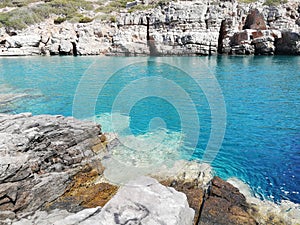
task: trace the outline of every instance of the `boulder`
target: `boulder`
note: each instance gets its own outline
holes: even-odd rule
[[[231,47],[231,52],[230,52],[231,54],[242,55],[251,55],[255,53],[255,47],[253,45],[246,43],[245,44],[237,45]]]
[[[50,54],[51,55],[58,55],[59,53],[59,47],[60,47],[59,43],[54,43],[50,45],[48,45],[48,46]]]
[[[275,49],[274,42],[272,41],[266,41],[261,39],[257,39],[255,40],[257,41],[253,42],[255,47],[255,54],[258,55],[273,55],[275,53]]]
[[[135,180],[128,183],[118,191],[118,192],[103,208],[100,213],[91,217],[80,224],[85,225],[93,224],[98,225],[133,224],[157,224],[180,225],[191,225],[194,217],[194,210],[189,207],[186,196],[182,193],[178,192],[173,188],[168,188],[160,184],[154,179],[147,177],[140,177]]]
[[[247,17],[243,29],[250,29],[261,30],[265,30],[267,29],[265,21],[263,15],[257,10],[259,9],[253,9],[255,10],[251,10],[250,14]]]
[[[195,224],[196,225],[200,215],[201,209],[202,203],[203,205],[204,193],[204,189],[199,187],[198,184],[197,180],[194,180],[194,182],[185,182],[182,180],[170,180],[166,181],[162,181],[161,183],[166,186],[171,187],[172,187],[176,190],[185,194],[186,194],[189,205],[195,212],[194,220],[193,224]]]
[[[212,181],[212,185],[207,198],[204,203],[200,219],[198,225],[212,225],[216,224],[221,225],[225,225],[229,224],[234,225],[257,225],[257,222],[255,220],[247,211],[249,207],[244,196],[239,191],[239,190],[229,183],[224,181],[218,177],[214,177]]]
[[[300,17],[296,20],[296,23],[299,27],[300,25]]]
[[[73,53],[73,47],[72,43],[68,40],[62,40],[60,43],[59,47],[58,51],[59,49],[59,54],[62,55],[69,55]]]
[[[231,37],[230,42],[231,46],[240,45],[240,44],[249,43],[251,42],[252,34],[252,30],[244,30],[244,31],[233,33],[235,34]]]
[[[8,37],[6,41],[9,43],[10,47],[14,48],[15,47],[38,47],[41,40],[41,36],[39,35],[34,34],[32,35],[17,35],[9,37]]]
[[[275,40],[276,53],[278,54],[282,54],[299,55],[300,53],[300,34],[298,33],[286,31],[287,32],[282,32],[282,37]]]

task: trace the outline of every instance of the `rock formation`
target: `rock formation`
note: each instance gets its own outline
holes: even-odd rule
[[[73,175],[77,173],[81,165],[87,164],[86,160],[91,160],[94,155],[92,148],[101,142],[98,136],[101,131],[100,126],[92,123],[76,121],[72,118],[65,118],[61,116],[38,116],[32,117],[31,114],[7,115],[2,114],[0,117],[0,156],[1,160],[0,167],[0,211],[8,211],[19,214],[35,211],[47,203],[54,200],[63,194]]]
[[[96,217],[92,217],[83,224],[97,224],[97,221],[102,221],[98,224],[108,225],[127,224],[157,224],[180,225],[191,225],[194,217],[194,211],[189,206],[186,197],[183,193],[177,191],[172,188],[168,188],[160,184],[154,179],[146,177],[142,177],[130,182],[119,190],[117,194],[107,203]]]
[[[175,224],[179,225],[246,224],[253,225],[259,219],[260,224],[268,224],[268,220],[280,225],[281,221],[287,221],[285,217],[273,214],[261,216],[268,208],[261,210],[254,209],[259,203],[251,200],[252,205],[248,204],[244,195],[240,193],[239,189],[217,177],[211,178],[211,167],[207,164],[179,161],[174,164],[172,168],[160,168],[156,173],[148,174],[155,178],[145,177],[140,177],[128,182],[120,187],[111,183],[105,176],[104,171],[110,168],[104,168],[101,163],[101,159],[109,157],[109,150],[113,145],[108,145],[114,135],[104,137],[98,124],[86,121],[79,121],[73,118],[46,115],[34,116],[28,113],[14,115],[0,114],[0,224],[7,225],[46,225],[53,224],[58,225],[93,224],[97,225],[130,224]],[[292,209],[293,224],[297,219],[297,209]],[[286,212],[286,207],[281,213]]]
[[[249,207],[244,196],[240,193],[238,189],[234,187],[230,184],[222,180],[218,177],[216,177],[212,180],[212,184],[207,197],[204,202],[199,224],[200,225],[218,224],[223,225],[231,224],[234,225],[243,225],[241,224],[253,225],[257,224],[253,217],[249,215],[248,211]],[[216,208],[216,204],[218,207]]]
[[[144,11],[126,12],[117,13],[116,22],[103,22],[96,20],[89,23],[76,23],[64,22],[60,24],[54,24],[53,19],[49,19],[42,23],[31,26],[21,31],[8,31],[3,28],[0,29],[0,55],[6,56],[19,55],[121,55],[129,56],[144,55],[213,55],[218,53],[223,54],[255,54],[259,55],[288,54],[298,55],[300,51],[300,33],[299,2],[291,0],[284,4],[273,6],[264,5],[262,1],[247,4],[236,1],[220,0],[194,0],[190,1],[176,1],[160,5],[155,8]]]

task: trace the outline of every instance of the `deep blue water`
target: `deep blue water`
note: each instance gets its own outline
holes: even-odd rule
[[[119,119],[114,127],[122,136],[131,133],[135,135],[144,135],[162,127],[167,131],[169,140],[174,133],[183,132],[184,137],[180,146],[180,151],[185,152],[182,157],[189,156],[202,160],[211,132],[221,132],[221,125],[213,130],[211,109],[214,102],[224,101],[226,107],[226,125],[225,136],[221,147],[212,164],[216,174],[223,178],[236,177],[249,184],[258,197],[278,200],[287,199],[300,204],[300,70],[300,57],[276,56],[262,57],[264,56],[230,57],[222,56],[220,57],[171,57],[167,58],[65,57],[0,58],[0,98],[7,94],[14,94],[15,99],[5,104],[0,104],[0,112],[10,113],[31,112],[35,114],[61,114],[67,116],[73,115],[81,119],[94,116],[102,122],[103,129],[110,131],[113,125],[106,121],[107,115],[117,114]],[[223,94],[222,99],[210,82],[217,81]],[[169,144],[171,149],[174,142],[165,142],[164,147]],[[207,91],[211,93],[212,99],[208,99]],[[225,113],[221,108],[219,114]]]

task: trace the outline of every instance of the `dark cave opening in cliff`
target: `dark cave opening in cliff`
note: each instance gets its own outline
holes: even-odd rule
[[[73,50],[72,48],[73,52],[73,55],[76,56],[78,55],[76,43],[74,42],[72,42]]]

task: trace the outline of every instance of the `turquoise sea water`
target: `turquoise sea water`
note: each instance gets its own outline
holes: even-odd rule
[[[102,124],[104,131],[117,130],[120,134],[146,137],[147,145],[142,144],[138,147],[144,148],[155,145],[164,134],[165,139],[156,149],[168,152],[164,157],[173,157],[176,151],[180,152],[180,157],[190,156],[195,159],[202,159],[212,132],[222,132],[217,129],[213,130],[212,115],[212,108],[215,102],[222,102],[224,97],[226,111],[216,109],[219,114],[226,114],[226,128],[223,142],[212,164],[216,174],[224,178],[236,177],[249,184],[257,196],[278,201],[285,199],[300,203],[300,72],[300,57],[277,56],[263,57],[233,57],[220,56],[216,57],[171,57],[167,58],[81,57],[0,58],[0,108],[0,112],[9,113],[31,112],[35,114],[61,114],[67,116],[73,115],[81,119],[95,117]],[[221,97],[210,83],[217,81],[223,95]],[[116,116],[113,126],[109,120],[112,114],[112,110]],[[132,157],[129,155],[120,153],[121,157]],[[208,90],[212,99],[208,99]],[[74,109],[73,103],[78,104]]]

